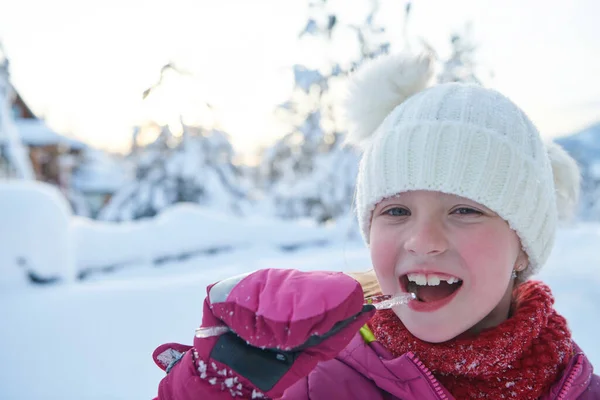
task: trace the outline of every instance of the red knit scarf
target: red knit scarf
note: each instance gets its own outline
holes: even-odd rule
[[[571,337],[566,320],[553,309],[554,300],[549,287],[540,282],[530,281],[521,285],[514,291],[513,316],[496,327],[484,331],[474,337],[467,338],[462,336],[443,343],[427,343],[413,336],[391,310],[379,311],[368,324],[378,341],[396,357],[411,351],[431,370],[436,378],[458,399],[501,398],[536,399],[543,395],[562,373],[573,351]]]

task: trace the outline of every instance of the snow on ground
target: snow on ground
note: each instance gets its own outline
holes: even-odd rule
[[[156,393],[157,385],[163,374],[149,357],[156,346],[171,341],[190,343],[201,318],[201,306],[207,284],[228,276],[261,268],[296,268],[306,270],[366,270],[370,265],[368,253],[361,241],[338,242],[326,247],[305,248],[287,253],[273,246],[261,245],[215,255],[194,257],[181,262],[169,262],[156,267],[142,264],[75,284],[52,285],[45,287],[21,287],[7,288],[0,292],[0,353],[4,357],[0,367],[0,397],[4,400],[24,400],[151,399]],[[600,307],[597,300],[600,296],[600,277],[597,245],[600,241],[600,225],[589,224],[560,231],[555,251],[540,277],[551,285],[557,298],[557,308],[568,319],[577,341],[596,365],[600,367],[600,348],[595,337],[600,330]],[[271,235],[263,230],[263,243],[269,243]]]
[[[26,285],[26,273],[34,272],[40,276],[46,277],[61,275],[67,280],[74,276],[74,264],[70,225],[71,212],[69,204],[55,186],[31,181],[0,182],[0,251],[0,291],[7,285]]]

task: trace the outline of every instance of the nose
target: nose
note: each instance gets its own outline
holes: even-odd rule
[[[441,254],[448,249],[448,241],[447,234],[441,221],[437,221],[431,218],[420,220],[414,221],[408,235],[408,237],[404,244],[405,250],[412,254],[420,256]]]

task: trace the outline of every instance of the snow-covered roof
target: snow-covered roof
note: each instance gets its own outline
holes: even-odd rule
[[[98,150],[88,148],[85,152],[85,160],[77,169],[72,177],[72,186],[76,189],[84,193],[113,193],[122,187],[129,181],[126,169],[120,164],[108,155]]]
[[[28,119],[18,118],[14,121],[22,141],[24,145],[35,146],[42,146],[47,145],[62,144],[74,149],[83,149],[87,147],[84,143],[61,135],[57,133],[48,127],[43,120],[37,119]]]

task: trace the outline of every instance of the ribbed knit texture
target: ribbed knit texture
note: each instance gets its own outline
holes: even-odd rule
[[[526,115],[514,104],[498,92],[473,85],[452,83],[435,86],[412,96],[394,109],[377,129],[364,151],[357,181],[357,213],[363,236],[368,244],[372,211],[379,202],[398,193],[414,190],[432,190],[465,197],[484,205],[499,214],[516,231],[529,258],[530,265],[520,277],[524,280],[537,271],[548,257],[553,245],[557,219],[556,199],[551,164],[538,132]]]

